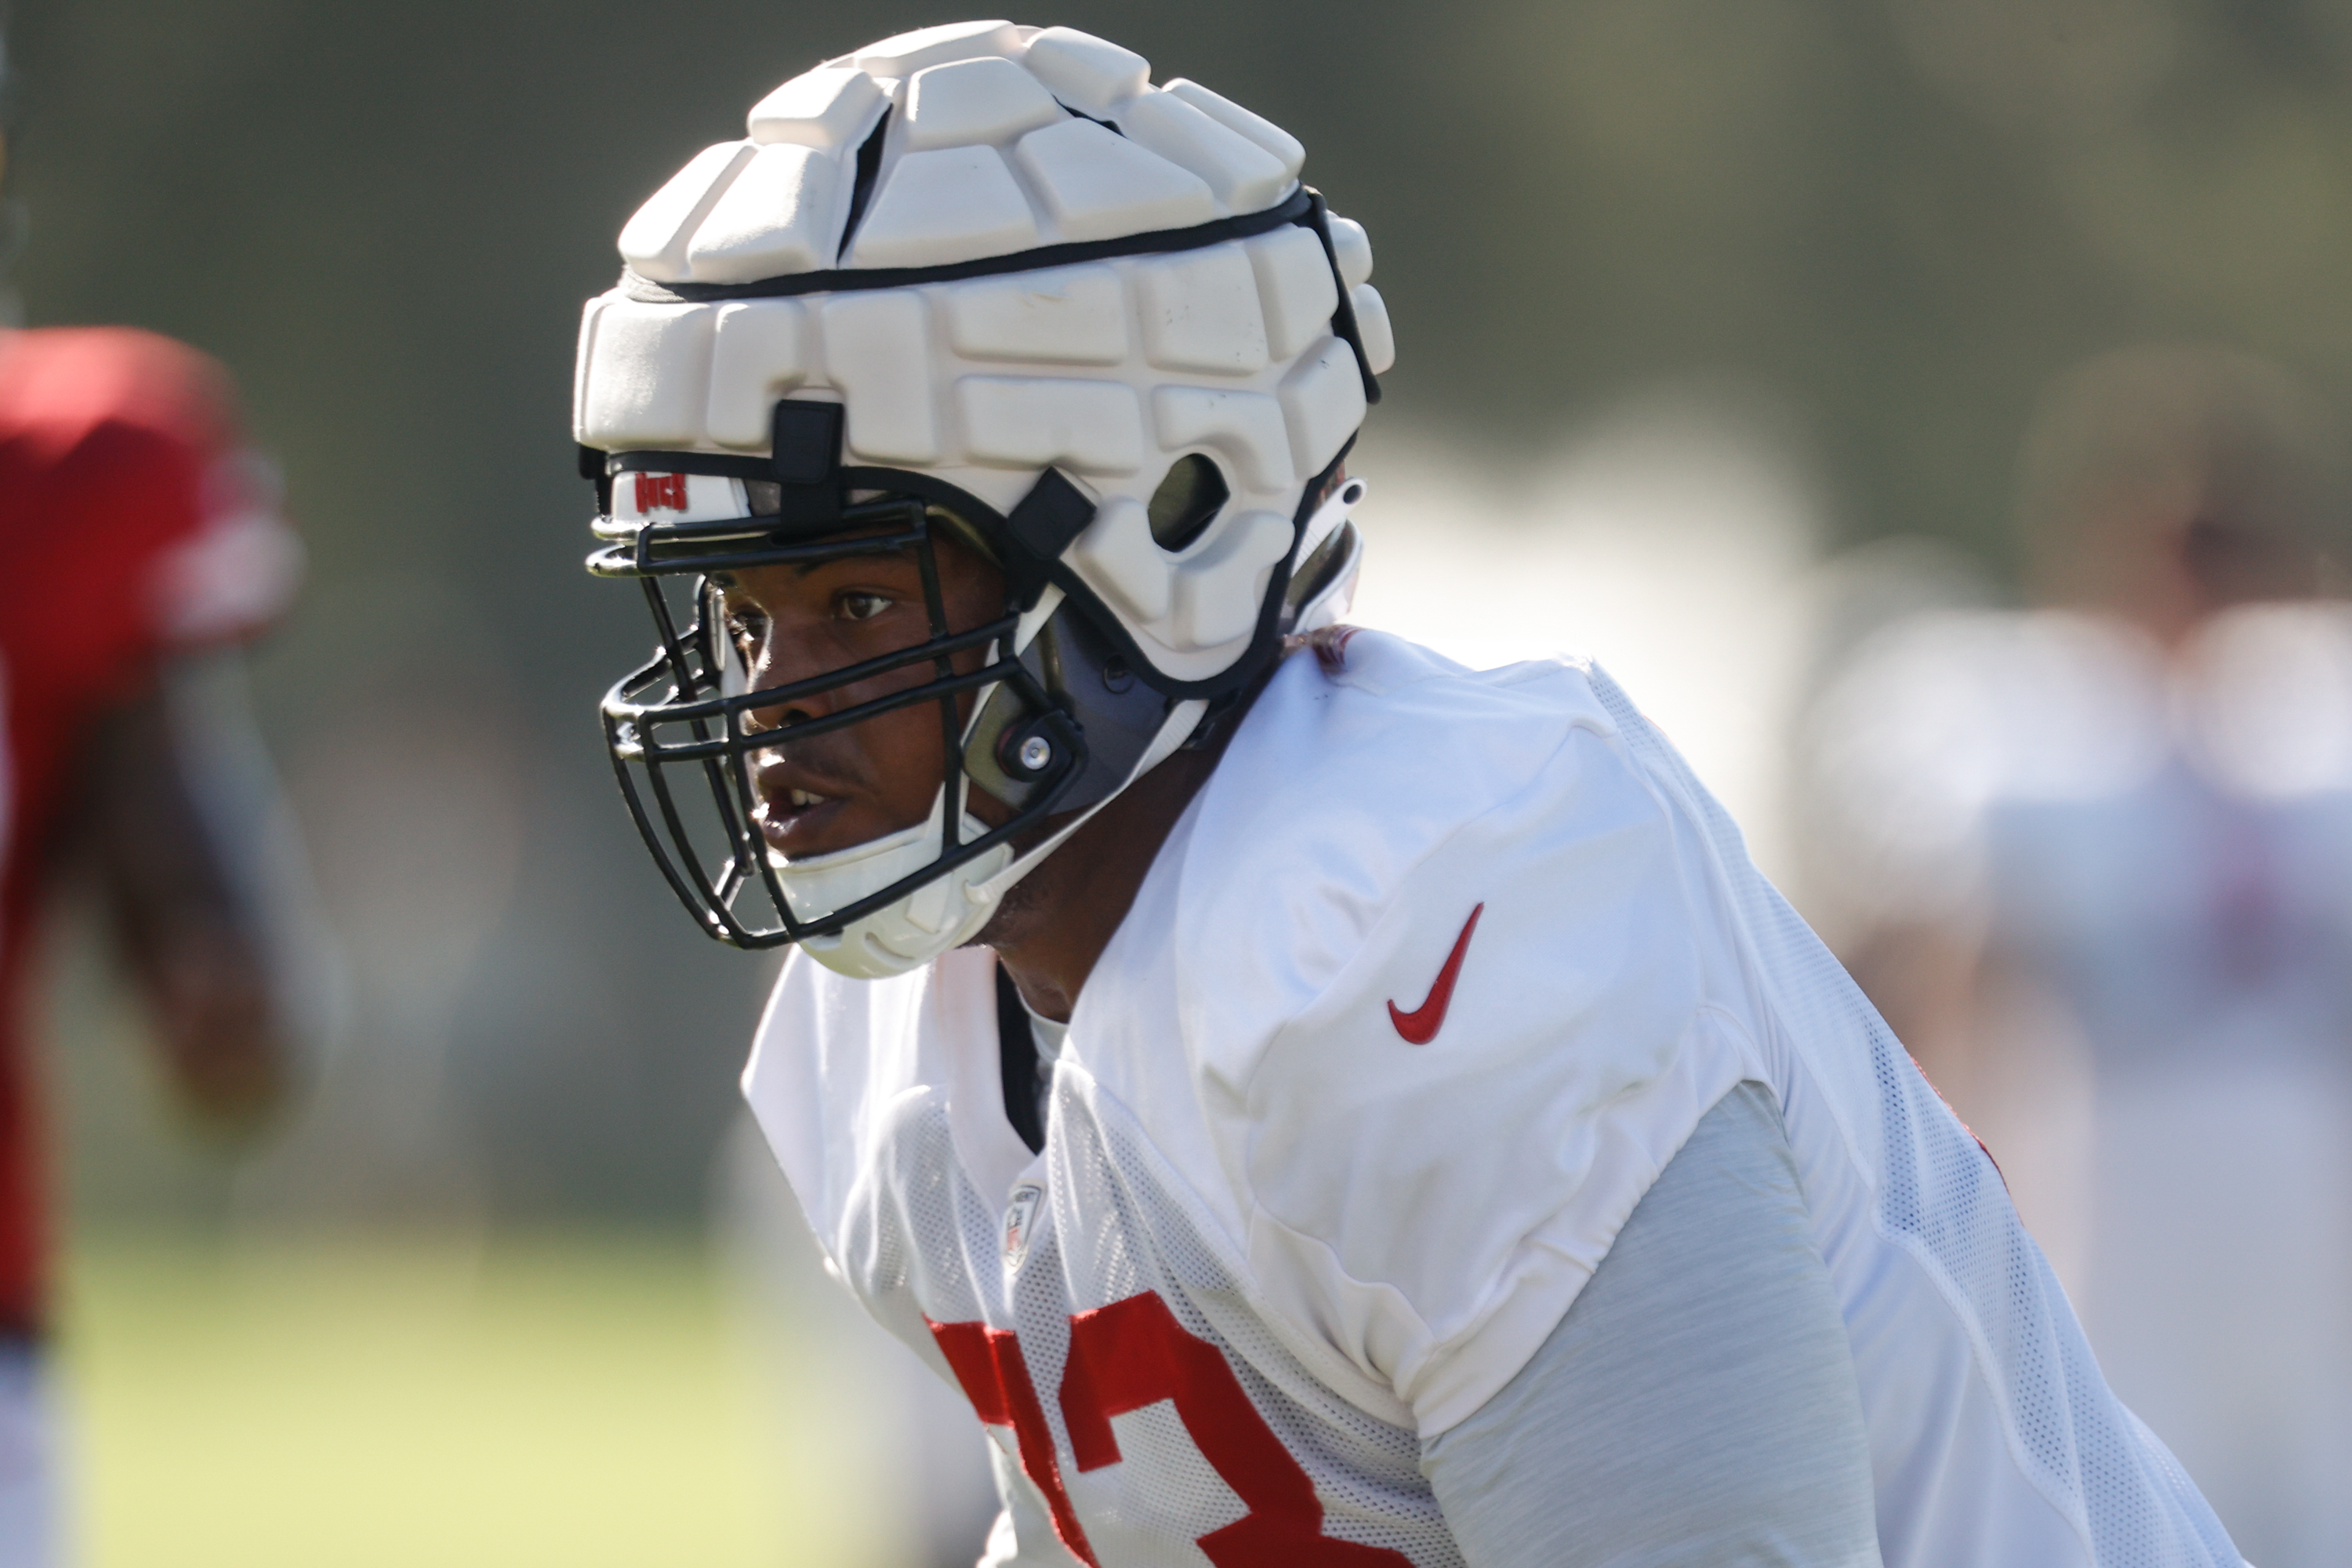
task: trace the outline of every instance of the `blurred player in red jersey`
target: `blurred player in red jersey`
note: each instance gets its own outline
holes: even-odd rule
[[[0,547],[12,562],[0,584],[0,1568],[34,1568],[58,1560],[41,1352],[46,1324],[44,1147],[22,1015],[44,894],[71,864],[96,871],[120,947],[147,999],[175,1088],[199,1118],[236,1131],[254,1128],[285,1100],[293,1068],[290,944],[277,920],[292,862],[271,780],[244,719],[237,647],[278,616],[300,577],[300,546],[278,512],[274,474],[242,445],[226,372],[188,346],[142,331],[98,328],[0,331]]]

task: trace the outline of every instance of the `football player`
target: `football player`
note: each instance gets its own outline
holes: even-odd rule
[[[624,275],[584,314],[574,423],[600,501],[595,572],[639,583],[660,643],[603,709],[625,798],[672,887],[707,932],[743,946],[793,944],[753,1050],[745,1091],[835,1272],[885,1325],[966,1394],[992,1437],[1004,1504],[987,1563],[1293,1564],[2231,1564],[2239,1556],[2164,1448],[2112,1397],[1997,1173],[1837,965],[1750,865],[1734,826],[1603,673],[1565,658],[1475,673],[1397,639],[1339,626],[1360,555],[1347,450],[1393,353],[1365,234],[1300,182],[1301,144],[1248,109],[1086,33],[983,21],[892,37],[788,80],[646,203],[620,235]]]
[[[2321,1568],[2352,1556],[2352,1081],[2344,1070],[2352,1022],[2352,607],[2326,595],[2352,503],[2334,418],[2282,368],[2214,348],[2152,344],[2100,355],[2056,380],[2029,426],[2018,510],[2032,610],[1940,609],[1893,623],[1860,644],[1816,707],[1811,729],[1824,849],[1836,857],[1823,911],[1847,924],[1853,966],[1955,1108],[2000,1151],[2016,1199],[2041,1233],[2112,1384],[2167,1438],[2241,1545],[2266,1568]]]
[[[68,864],[89,863],[99,874],[120,946],[150,1005],[173,1082],[198,1118],[230,1134],[256,1129],[285,1099],[303,1005],[302,940],[286,925],[299,872],[269,771],[243,706],[238,647],[278,617],[300,577],[301,549],[278,510],[275,472],[243,445],[227,377],[216,363],[178,342],[141,331],[100,329],[0,330],[0,544],[11,563],[0,581],[0,1568],[44,1568],[57,1559],[52,1437],[43,1386],[47,1304],[42,1138],[23,1017],[43,896]]]

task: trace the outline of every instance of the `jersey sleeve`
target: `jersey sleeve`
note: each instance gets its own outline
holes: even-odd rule
[[[148,585],[155,644],[167,651],[179,652],[247,640],[274,625],[289,606],[303,575],[304,552],[282,509],[282,487],[275,465],[250,449],[221,453],[208,465],[199,493],[197,523],[188,536],[158,554]]]
[[[1220,1059],[1221,1041],[1248,1037],[1203,1005],[1205,1076],[1227,1175],[1241,1190],[1249,1268],[1268,1309],[1355,1373],[1356,1386],[1432,1436],[1458,1423],[1509,1381],[1560,1321],[1642,1196],[1710,1106],[1753,1068],[1755,1050],[1727,1014],[1704,1005],[1712,970],[1736,971],[1702,854],[1576,679],[1560,679],[1571,720],[1531,766],[1485,769],[1507,782],[1486,807],[1427,835],[1350,819],[1336,804],[1299,836],[1325,869],[1268,882],[1244,879],[1205,921],[1225,930],[1221,985],[1202,975],[1187,989],[1202,995],[1306,989],[1299,971],[1318,972],[1311,996],[1267,1037]],[[1372,806],[1401,816],[1448,787],[1438,772],[1395,778],[1395,796]],[[1484,723],[1442,729],[1457,773],[1478,771]],[[1290,954],[1286,984],[1237,977],[1249,949]],[[1501,744],[1524,760],[1526,720],[1505,712]],[[1480,700],[1438,687],[1423,699],[1438,710]],[[1379,862],[1400,843],[1412,858],[1390,871]]]
[[[1593,1279],[1533,1359],[1483,1408],[1423,1447],[1423,1468],[1472,1568],[1537,1563],[1573,1568],[1669,1568],[1675,1564],[1776,1563],[1790,1568],[1879,1568],[1870,1446],[1851,1351],[1832,1279],[1812,1238],[1812,1225],[1777,1106],[1765,1085],[1745,1083],[1718,1101],[1643,1199]]]

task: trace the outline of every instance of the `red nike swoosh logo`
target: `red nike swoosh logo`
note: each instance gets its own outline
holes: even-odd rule
[[[1397,1033],[1410,1045],[1427,1045],[1442,1028],[1466,950],[1483,910],[1483,902],[1473,910],[1422,1006],[1409,1014],[1400,1009],[1392,999],[1386,1005]]]

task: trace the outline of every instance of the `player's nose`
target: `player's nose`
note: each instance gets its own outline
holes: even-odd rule
[[[783,694],[777,702],[752,708],[745,713],[746,728],[755,731],[780,730],[824,717],[843,707],[844,683],[829,682],[825,678],[837,673],[844,662],[838,651],[813,627],[798,624],[791,617],[780,616],[771,618],[746,672],[749,689],[754,692],[776,691]]]

